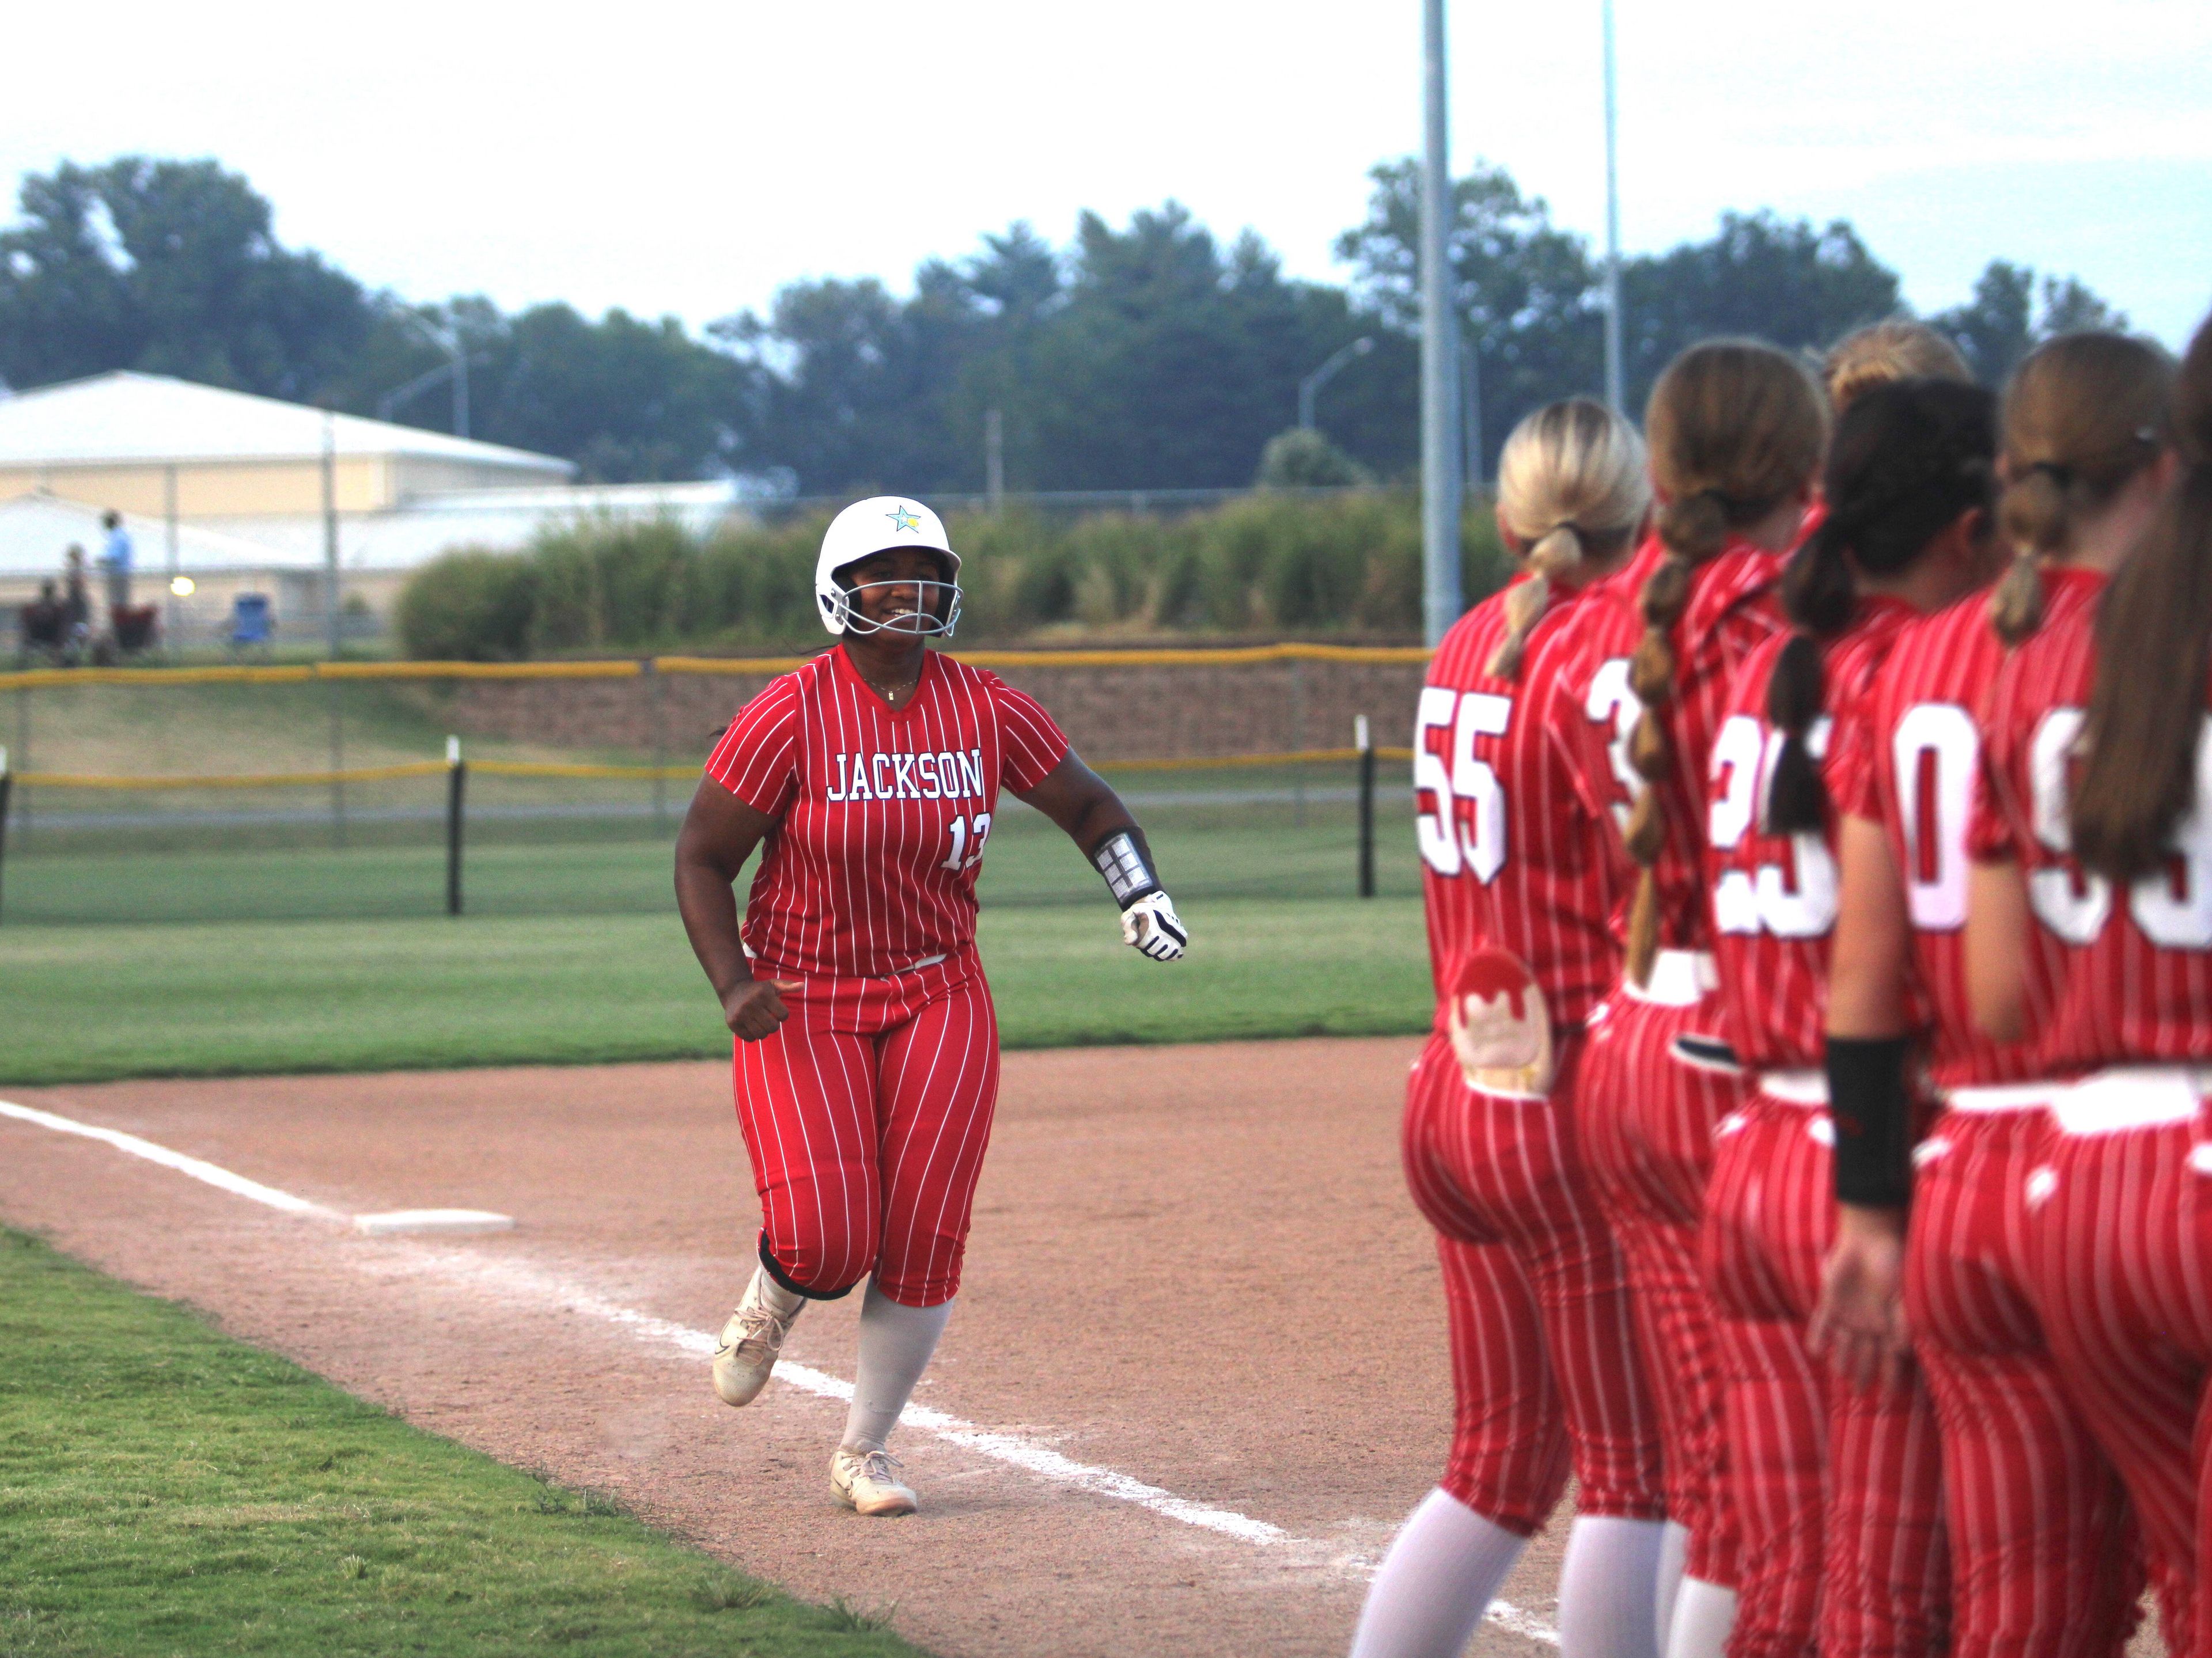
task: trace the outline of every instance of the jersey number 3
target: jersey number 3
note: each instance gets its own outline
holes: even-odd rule
[[[1506,801],[1503,785],[1492,766],[1474,754],[1478,736],[1502,737],[1508,732],[1512,709],[1511,699],[1497,694],[1424,687],[1419,700],[1413,762],[1419,847],[1425,861],[1439,877],[1455,877],[1467,870],[1486,884],[1495,878],[1507,858]],[[1442,744],[1431,744],[1431,733],[1449,733]]]

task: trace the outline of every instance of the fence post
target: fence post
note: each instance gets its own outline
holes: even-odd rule
[[[4,878],[4,859],[7,824],[13,781],[13,776],[9,765],[9,750],[3,745],[0,745],[0,878]]]
[[[653,824],[656,834],[665,831],[665,780],[660,774],[665,765],[665,679],[658,671],[654,659],[647,658],[641,661],[641,672],[647,681],[648,704],[647,716],[652,727],[652,762],[654,771],[652,785]]]
[[[1375,845],[1376,840],[1375,805],[1376,771],[1376,756],[1371,742],[1369,718],[1364,714],[1355,717],[1355,746],[1358,751],[1358,894],[1364,899],[1376,896]]]
[[[447,743],[447,762],[448,771],[447,893],[447,914],[459,917],[463,912],[463,887],[462,884],[464,805],[466,767],[461,757],[459,738],[450,734]]]

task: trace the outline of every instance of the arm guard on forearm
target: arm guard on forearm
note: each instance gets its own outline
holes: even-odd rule
[[[1909,1038],[1831,1038],[1826,1044],[1826,1066],[1834,1133],[1834,1182],[1838,1202],[1865,1208],[1904,1208],[1911,1193],[1913,1110],[1906,1084],[1906,1066],[1911,1045]]]

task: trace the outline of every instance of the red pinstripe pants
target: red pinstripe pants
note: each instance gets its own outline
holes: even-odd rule
[[[1441,1487],[1495,1524],[1528,1535],[1540,1527],[1560,1497],[1571,1465],[1581,1514],[1656,1519],[1665,1512],[1657,1415],[1641,1369],[1624,1263],[1590,1190],[1575,1124],[1574,1094],[1583,1042],[1571,1035],[1559,1042],[1558,1077],[1548,1098],[1510,1098],[1471,1090],[1446,1039],[1432,1035],[1411,1077],[1401,1140],[1407,1178],[1418,1208],[1437,1230],[1449,1321],[1455,1400],[1454,1442]]]
[[[1831,1121],[1826,1110],[1754,1094],[1721,1122],[1701,1242],[1701,1264],[1717,1311],[1728,1374],[1729,1484],[1747,1539],[1730,1658],[1821,1652],[1825,1658],[1902,1658],[1944,1649],[1949,1591],[1942,1521],[1942,1455],[1932,1404],[1923,1386],[1859,1388],[1828,1374],[1804,1342],[1835,1228]]]
[[[872,1272],[884,1294],[905,1306],[932,1307],[957,1293],[975,1191],[993,1123],[1000,1062],[994,1008],[980,967],[970,957],[889,981],[811,981],[787,999],[792,1016],[769,1038],[735,1044],[734,1086],[737,1109],[763,1206],[763,1251],[788,1284],[819,1297],[839,1296]],[[757,965],[757,976],[793,976]]]
[[[1740,1577],[1741,1533],[1727,1494],[1723,1364],[1716,1318],[1698,1272],[1698,1229],[1716,1123],[1741,1096],[1741,1080],[1684,1065],[1672,1051],[1676,1036],[1715,1030],[1719,1011],[1714,998],[1687,1007],[1662,1006],[1616,992],[1592,1017],[1577,1102],[1587,1161],[1601,1206],[1626,1260],[1639,1342],[1659,1411],[1668,1516],[1689,1529],[1685,1571],[1700,1581],[1733,1587]]]
[[[2118,1658],[2133,1628],[2142,1576],[2135,1533],[2117,1476],[2061,1383],[2029,1286],[2025,1187],[2033,1170],[2046,1163],[2053,1136],[2049,1114],[2041,1108],[1945,1112],[1932,1124],[1917,1152],[1905,1266],[1905,1302],[1917,1361],[1936,1405],[1942,1447],[1946,1513],[1953,1563],[1953,1658]]]
[[[2124,1480],[2143,1532],[2169,1648],[2181,1655],[2212,1652],[2212,1630],[2197,1602],[2204,1537],[2198,1512],[2212,1487],[2212,1392],[2208,1392],[2208,1359],[2212,1359],[2212,1198],[2197,1149],[2209,1141],[2203,1118],[2109,1133],[2054,1134],[2047,1147],[2045,1178],[2031,1175],[2027,1199],[2027,1269],[2060,1377]]]

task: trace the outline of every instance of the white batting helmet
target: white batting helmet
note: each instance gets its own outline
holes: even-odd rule
[[[817,606],[826,629],[832,635],[880,631],[878,624],[865,621],[851,602],[855,587],[837,579],[841,571],[879,552],[913,547],[935,552],[945,560],[945,580],[925,583],[924,613],[902,631],[950,637],[957,625],[963,596],[957,582],[961,560],[951,547],[942,522],[931,509],[908,498],[878,495],[843,507],[829,525],[818,556],[815,581]]]

